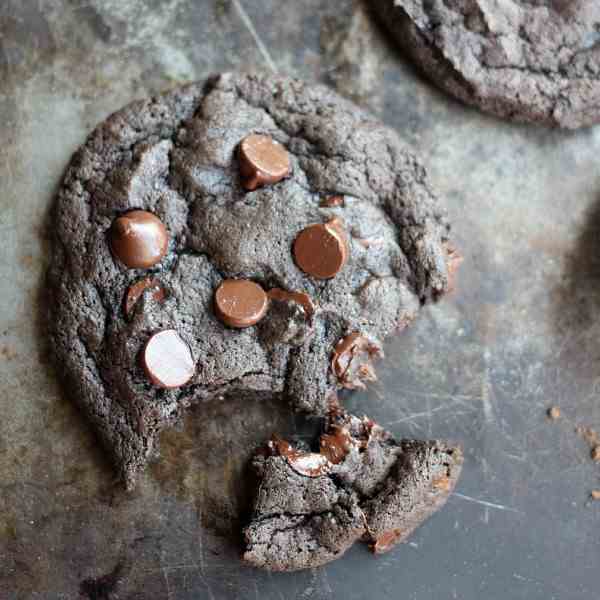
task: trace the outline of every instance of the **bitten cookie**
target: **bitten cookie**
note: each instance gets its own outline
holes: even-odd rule
[[[462,452],[438,441],[394,440],[390,434],[366,417],[360,418],[338,412],[331,417],[321,438],[319,453],[293,446],[276,437],[258,451],[252,464],[259,480],[251,521],[244,531],[246,547],[243,559],[257,567],[275,571],[291,571],[319,566],[338,558],[358,540],[367,541],[374,553],[383,553],[404,540],[424,521],[444,504],[455,486],[462,467]]]
[[[504,118],[569,128],[591,125],[600,121],[600,3],[583,0],[508,0],[500,2],[489,2],[482,0],[374,0],[385,24],[414,61],[430,78],[432,82],[463,101]]]
[[[281,77],[226,74],[127,106],[102,123],[73,158],[59,192],[54,215],[54,251],[51,268],[51,337],[56,357],[73,396],[90,419],[130,488],[149,458],[157,453],[158,432],[176,423],[190,405],[231,394],[279,395],[296,410],[323,416],[336,389],[362,387],[375,376],[372,360],[382,354],[382,339],[409,324],[424,303],[445,294],[459,258],[449,242],[448,225],[423,167],[394,132],[328,89]]]

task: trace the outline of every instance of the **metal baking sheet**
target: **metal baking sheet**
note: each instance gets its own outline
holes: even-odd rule
[[[600,430],[600,128],[570,133],[504,123],[453,102],[420,77],[374,21],[367,2],[308,0],[284,3],[272,0],[1,0],[0,9],[0,599],[336,599],[582,599],[598,598],[600,584],[600,503],[590,501],[590,490],[600,487],[600,465],[591,462],[589,445],[574,430],[580,424]],[[43,333],[44,273],[48,260],[47,228],[50,205],[68,159],[95,124],[129,101],[217,71],[233,69],[275,70],[330,84],[395,127],[424,157],[440,195],[445,198],[465,260],[454,296],[426,310],[415,325],[388,344],[376,386],[346,399],[350,409],[369,414],[400,436],[450,438],[464,445],[466,461],[463,477],[444,510],[434,516],[404,545],[377,559],[359,545],[329,567],[293,574],[270,575],[243,566],[239,560],[239,528],[249,493],[242,474],[251,447],[275,431],[309,436],[313,427],[273,402],[215,404],[190,414],[182,431],[169,431],[162,437],[163,461],[152,466],[131,496],[114,485],[114,476],[86,422],[60,390]],[[562,418],[550,422],[545,410],[560,405]]]

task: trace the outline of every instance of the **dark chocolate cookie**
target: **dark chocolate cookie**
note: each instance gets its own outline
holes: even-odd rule
[[[355,541],[367,541],[374,553],[383,553],[404,540],[424,521],[444,504],[454,488],[462,467],[462,454],[459,450],[436,441],[394,440],[391,435],[369,419],[339,414],[331,418],[321,439],[319,453],[292,446],[285,441],[275,438],[264,448],[259,450],[253,462],[259,483],[251,521],[244,531],[246,547],[244,559],[255,566],[274,571],[290,571],[318,566],[340,557]]]
[[[377,8],[397,40],[434,83],[466,103],[475,105],[485,111],[513,120],[535,122],[567,128],[586,126],[600,121],[600,3],[587,0],[509,0],[502,2],[489,2],[482,0],[376,0]]]
[[[448,242],[448,226],[421,164],[394,132],[326,88],[286,78],[227,74],[129,105],[103,122],[72,159],[59,193],[54,218],[54,252],[51,270],[51,336],[58,362],[73,395],[88,416],[131,488],[136,474],[156,452],[159,430],[176,423],[191,404],[235,394],[284,395],[295,409],[318,415],[326,413],[329,398],[339,387],[360,387],[375,376],[370,360],[381,354],[381,340],[413,319],[422,304],[447,292],[457,257]]]

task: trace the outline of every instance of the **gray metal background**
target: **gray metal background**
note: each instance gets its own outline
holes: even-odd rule
[[[366,4],[348,1],[206,0],[0,0],[0,598],[181,599],[364,599],[590,599],[600,597],[600,503],[588,501],[590,489],[600,486],[600,468],[589,460],[589,448],[573,431],[580,422],[600,429],[600,127],[569,134],[503,123],[453,102],[419,78],[374,22]],[[326,568],[290,575],[269,575],[242,566],[238,559],[239,517],[248,499],[241,473],[251,447],[275,431],[306,433],[307,427],[276,405],[219,404],[190,414],[183,431],[163,435],[163,461],[150,468],[130,497],[113,485],[113,474],[86,423],[61,392],[41,332],[42,276],[50,253],[45,233],[48,209],[68,158],[97,122],[129,101],[221,69],[279,69],[278,71],[327,82],[368,108],[403,134],[426,158],[432,178],[449,206],[458,243],[466,256],[455,295],[424,312],[418,323],[387,346],[387,361],[379,366],[380,383],[348,400],[351,409],[368,412],[398,435],[451,438],[465,445],[465,473],[445,509],[420,528],[410,542],[377,559],[360,546]],[[544,413],[553,403],[561,406],[565,418],[551,424]]]

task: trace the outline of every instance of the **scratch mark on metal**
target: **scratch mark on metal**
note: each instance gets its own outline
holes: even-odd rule
[[[208,595],[210,599],[211,600],[215,600],[215,597],[212,591],[212,589],[208,580],[205,576],[203,579],[203,583],[204,583],[207,589]]]
[[[248,30],[255,42],[258,49],[270,70],[274,73],[277,73],[277,68],[266,46],[261,39],[250,18],[239,0],[232,0],[232,4],[236,9],[242,21]]]
[[[492,508],[503,511],[512,512],[518,514],[526,514],[521,511],[517,509],[503,505],[494,503],[487,501],[475,498],[456,492],[451,495],[465,500],[471,502],[481,505],[485,507]]]
[[[417,418],[424,417],[429,417],[433,414],[448,407],[442,406],[435,407],[437,408],[417,413],[392,421],[386,423],[386,426],[393,425],[413,420]]]
[[[521,456],[520,456],[506,452],[504,452],[504,456],[505,456],[511,459],[521,462],[527,462],[527,460],[525,457]]]
[[[427,427],[427,437],[431,439],[432,430],[431,415],[433,414],[433,410],[437,410],[435,409],[431,410],[431,399],[428,395],[425,400],[426,401],[427,415],[426,419]]]
[[[484,415],[486,422],[490,423],[495,421],[494,413],[490,397],[490,391],[491,387],[490,380],[490,371],[489,366],[490,356],[490,352],[486,349],[484,353],[485,368],[484,373],[484,378],[482,384],[481,397]]]
[[[478,410],[475,402],[481,399],[480,395],[457,394],[443,393],[427,392],[406,388],[400,388],[398,391],[404,395],[409,396],[414,396],[420,398],[427,398],[439,400],[447,400],[452,404],[459,404],[473,411]]]
[[[167,600],[171,600],[171,592],[169,580],[167,571],[167,567],[161,566],[161,570],[165,581],[167,592]]]

